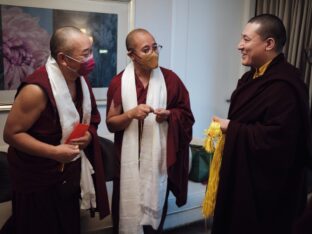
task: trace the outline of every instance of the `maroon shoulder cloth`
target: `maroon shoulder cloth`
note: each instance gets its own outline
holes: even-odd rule
[[[264,75],[256,79],[252,79],[254,70],[247,72],[239,81],[236,89],[232,95],[228,118],[231,120],[227,131],[220,174],[220,178],[212,230],[212,234],[257,234],[264,233],[268,234],[285,233],[290,234],[296,220],[302,213],[306,203],[305,166],[307,160],[310,135],[308,96],[307,88],[301,79],[299,71],[287,62],[282,53],[272,61]]]
[[[12,147],[9,147],[8,154],[8,158],[10,166],[10,173],[12,178],[13,190],[20,193],[28,193],[47,189],[62,183],[75,175],[80,174],[81,166],[80,160],[67,164],[63,172],[59,172],[59,162],[42,157],[36,157],[20,151]],[[62,133],[55,101],[53,95],[47,72],[44,66],[38,69],[23,82],[17,91],[17,95],[22,88],[28,84],[35,84],[41,87],[48,97],[48,101],[45,109],[42,113],[38,120],[28,131],[31,136],[43,142],[54,145],[60,144]],[[98,124],[100,123],[100,117],[89,81],[85,79],[90,91],[92,109],[90,126],[89,130],[92,135],[92,141],[85,151],[95,171],[94,180],[97,202],[97,208],[100,214],[100,218],[103,218],[109,214],[109,206],[106,188],[104,171],[101,153],[97,131]],[[81,102],[78,108],[79,115],[82,116]],[[81,89],[80,82],[77,82],[77,87]],[[78,100],[82,101],[81,91]]]

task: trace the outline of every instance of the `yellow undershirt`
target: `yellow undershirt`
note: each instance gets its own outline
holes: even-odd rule
[[[258,69],[256,69],[256,71],[253,76],[253,79],[258,78],[258,77],[263,75],[267,69],[272,60],[269,61],[263,65]]]

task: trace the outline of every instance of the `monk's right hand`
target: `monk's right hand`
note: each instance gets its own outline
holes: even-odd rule
[[[62,144],[61,145],[55,146],[56,152],[56,156],[55,160],[56,160],[62,163],[67,163],[73,160],[80,152],[79,147],[78,145]]]
[[[217,116],[213,116],[213,121],[219,122],[220,124],[220,126],[222,133],[226,133],[228,128],[228,126],[230,122],[230,120],[228,119],[224,119]]]
[[[154,111],[153,108],[148,105],[144,104],[140,104],[134,108],[130,110],[129,110],[127,114],[129,119],[133,119],[144,120],[147,116],[150,113]]]

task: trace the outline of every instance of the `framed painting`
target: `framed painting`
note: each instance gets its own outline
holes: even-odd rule
[[[62,26],[74,26],[79,28],[93,39],[93,53],[96,63],[96,67],[89,77],[96,99],[98,103],[105,103],[106,99],[106,91],[112,77],[124,68],[128,62],[124,42],[127,34],[131,27],[131,19],[133,15],[131,11],[131,1],[79,0],[69,0],[65,1],[61,0],[47,1],[35,0],[0,0],[0,47],[0,105],[8,105],[12,104],[16,90],[22,80],[29,75],[37,68],[44,65],[50,53],[49,46],[49,40],[54,30]]]

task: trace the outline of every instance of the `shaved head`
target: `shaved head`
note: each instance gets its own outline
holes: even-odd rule
[[[70,56],[72,49],[73,51],[73,45],[72,40],[78,36],[85,35],[84,33],[80,31],[81,30],[77,28],[72,26],[67,26],[59,28],[55,31],[51,38],[50,43],[50,47],[51,55],[55,60],[57,55],[60,52],[64,52],[69,54]]]
[[[263,40],[264,40],[270,37],[274,38],[274,39],[276,43],[276,50],[277,52],[281,52],[286,42],[286,38],[287,38],[286,34],[286,30],[284,25],[281,19],[274,15],[270,14],[262,14],[252,18],[247,22],[249,23],[253,23],[260,24],[260,26],[257,32]]]
[[[130,33],[129,32],[126,38],[126,45],[127,51],[130,51],[136,47],[135,36],[138,34],[148,34],[153,37],[147,30],[140,28],[132,30]]]

